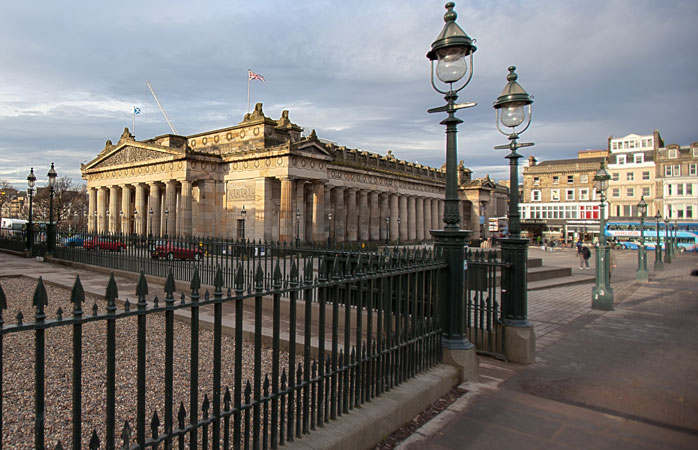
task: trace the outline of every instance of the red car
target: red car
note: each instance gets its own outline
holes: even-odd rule
[[[99,249],[103,250],[116,251],[118,252],[126,248],[125,244],[116,240],[109,238],[96,236],[83,242],[83,248],[88,249]]]
[[[170,260],[178,259],[183,260],[192,260],[199,261],[203,256],[203,252],[195,244],[183,242],[158,242],[150,255],[154,258],[166,258]]]

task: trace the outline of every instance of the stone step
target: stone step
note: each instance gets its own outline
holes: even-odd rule
[[[531,267],[529,266],[527,274],[527,280],[529,283],[531,282],[564,277],[571,276],[573,272],[572,268],[568,267],[552,266],[547,266]]]

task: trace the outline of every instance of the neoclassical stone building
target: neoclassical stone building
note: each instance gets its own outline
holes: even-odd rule
[[[166,135],[138,142],[126,128],[116,144],[108,141],[96,158],[81,167],[89,192],[89,230],[94,231],[179,236],[212,236],[257,239],[289,241],[296,239],[319,242],[368,241],[421,241],[431,239],[429,230],[442,228],[446,171],[396,159],[389,150],[385,156],[322,142],[313,130],[308,136],[302,136],[302,128],[290,121],[286,110],[277,121],[265,116],[260,103],[238,125],[188,136]],[[473,230],[475,239],[480,237],[480,215],[496,216],[502,208],[501,193],[492,182],[473,182],[470,171],[460,163],[459,170],[462,228]]]

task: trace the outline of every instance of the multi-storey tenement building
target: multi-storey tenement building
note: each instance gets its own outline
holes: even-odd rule
[[[647,215],[654,215],[658,207],[656,199],[661,198],[661,193],[657,195],[655,159],[656,150],[663,144],[659,131],[655,131],[652,135],[641,135],[631,134],[621,138],[609,138],[609,151],[608,170],[612,177],[607,195],[610,209],[609,215],[613,217],[637,217],[637,205],[643,195],[648,205]]]
[[[695,221],[698,217],[698,142],[694,142],[689,146],[670,145],[665,148],[659,148],[656,153],[657,176],[659,180],[656,187],[659,199],[658,206],[663,216],[673,220]]]
[[[607,152],[603,150],[587,150],[578,153],[578,159],[555,160],[539,162],[531,155],[528,166],[523,171],[523,195],[520,209],[523,229],[529,237],[538,237],[569,242],[577,238],[590,239],[599,234],[599,201],[594,189],[594,175],[606,158]]]

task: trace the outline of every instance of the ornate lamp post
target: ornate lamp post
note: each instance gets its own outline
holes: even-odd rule
[[[47,241],[48,247],[47,252],[49,255],[53,255],[55,248],[56,229],[55,224],[53,220],[53,201],[55,193],[55,185],[57,174],[54,167],[54,163],[52,161],[51,167],[47,175],[49,182],[49,222],[47,231],[48,233]]]
[[[246,212],[244,204],[240,213],[240,214],[242,221],[241,239],[244,241],[245,239],[245,234],[246,216]]]
[[[671,256],[671,249],[672,245],[669,226],[670,219],[667,217],[664,218],[665,228],[665,263],[672,263]]]
[[[113,233],[113,230],[111,226],[110,219],[110,212],[107,208],[106,215],[106,225],[108,228],[108,232],[109,234]]]
[[[138,235],[142,234],[141,226],[139,221],[138,210],[134,210],[133,217],[133,233]]]
[[[644,243],[644,223],[647,210],[647,204],[642,195],[641,199],[637,206],[639,211],[641,228],[640,244],[638,247],[638,266],[636,272],[636,281],[647,282],[648,280],[648,273],[646,255],[646,249]]]
[[[600,194],[600,224],[599,243],[596,250],[596,284],[592,291],[592,309],[612,310],[614,298],[609,278],[610,250],[606,244],[605,227],[605,208],[606,194],[611,176],[605,168],[605,163],[602,161],[600,169],[596,173],[594,177],[596,191]]]
[[[529,128],[531,121],[531,107],[533,100],[517,81],[516,66],[508,67],[507,84],[495,102],[494,107],[496,111],[496,126],[498,131],[509,138],[509,144],[496,146],[495,149],[509,149],[510,153],[505,157],[509,159],[510,171],[509,210],[508,216],[509,226],[509,236],[501,241],[502,255],[503,262],[511,264],[511,268],[504,280],[505,284],[502,288],[502,313],[504,326],[513,327],[533,327],[527,319],[527,258],[528,240],[521,238],[518,183],[518,161],[522,154],[517,153],[518,148],[533,146],[533,143],[518,143],[519,136]],[[499,126],[501,122],[509,130],[504,130]],[[516,128],[523,125],[523,128],[517,131]]]
[[[333,215],[331,211],[327,213],[328,225],[328,239],[327,237],[328,243],[327,241],[328,246],[330,245],[332,240],[332,236],[331,236],[333,231],[332,222]]]
[[[30,174],[27,176],[27,180],[28,188],[27,193],[29,197],[29,211],[27,229],[27,235],[26,233],[27,241],[26,248],[30,255],[33,249],[33,201],[34,189],[36,178],[32,167],[30,170]]]
[[[398,227],[397,244],[398,247],[400,244],[400,233],[401,219],[399,216],[397,219]]]
[[[660,227],[660,221],[662,217],[660,211],[658,210],[655,216],[656,222],[656,237],[655,252],[654,271],[660,271],[664,269],[664,266],[662,260],[661,246]]]
[[[297,208],[296,217],[296,247],[299,248],[300,244],[300,221],[301,215],[300,210],[301,209]]]
[[[96,210],[93,212],[94,222],[94,228],[92,232],[93,234],[97,234],[98,232],[98,214]]]
[[[164,212],[165,216],[165,231],[164,235],[165,239],[168,239],[168,223],[169,211],[167,207]]]
[[[152,207],[149,210],[148,217],[149,215],[149,220],[150,224],[148,228],[149,228],[149,237],[153,235],[153,215],[154,213]]]
[[[679,250],[678,233],[679,229],[678,225],[677,220],[675,220],[674,225],[674,253],[675,255],[675,251]]]
[[[124,214],[123,210],[120,210],[119,215],[120,233],[121,234],[123,234],[124,226]]]
[[[390,218],[389,216],[385,218],[386,224],[386,230],[385,237],[386,235],[385,244],[387,246],[389,245],[390,237]]]
[[[455,116],[456,110],[476,106],[474,102],[457,104],[458,92],[468,86],[473,74],[473,55],[476,50],[472,40],[456,22],[457,15],[453,9],[456,4],[449,2],[444,6],[447,10],[444,16],[445,24],[426,56],[431,62],[431,85],[438,93],[443,94],[446,101],[445,105],[427,110],[431,113],[447,113],[447,117],[440,123],[446,126],[446,178],[445,207],[443,221],[445,225],[444,229],[431,231],[436,247],[441,249],[448,264],[448,272],[445,296],[441,312],[442,324],[442,340],[445,360],[454,359],[456,354],[463,363],[459,363],[463,380],[472,376],[475,357],[474,346],[468,340],[465,334],[464,313],[464,266],[466,239],[471,232],[460,229],[460,221],[457,173],[457,126],[463,121]],[[435,81],[435,74],[437,79],[447,86],[446,90],[439,89]],[[460,87],[456,85],[464,79]]]

